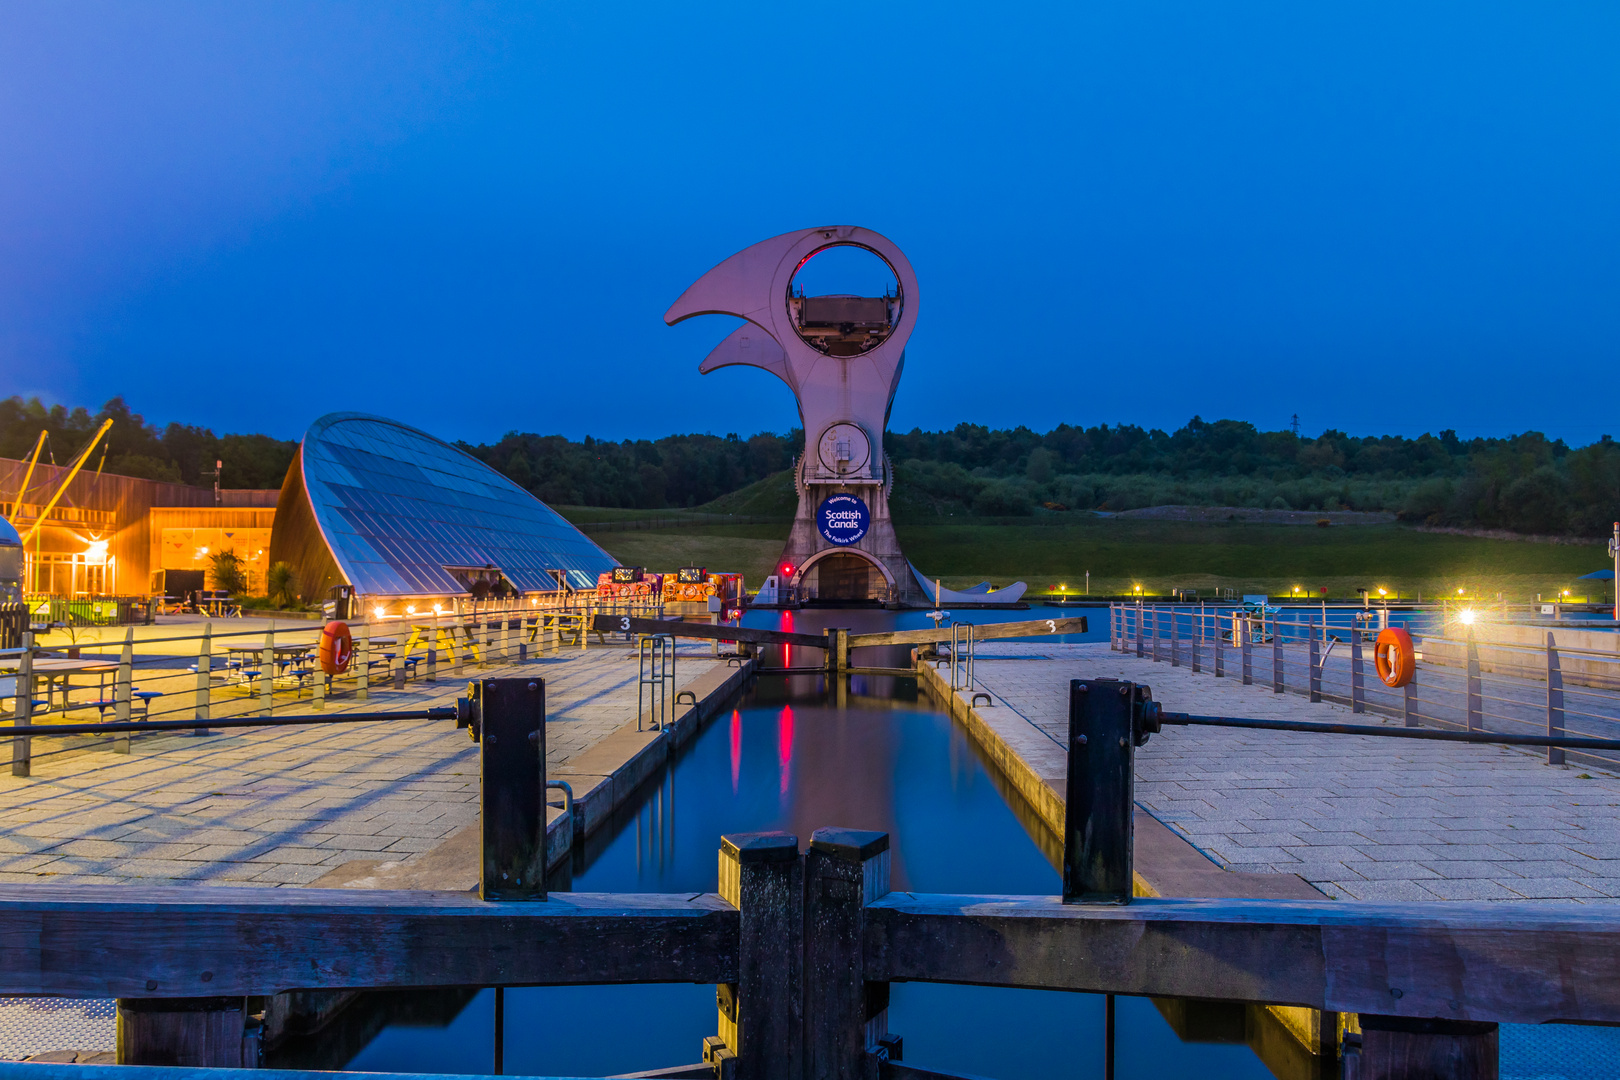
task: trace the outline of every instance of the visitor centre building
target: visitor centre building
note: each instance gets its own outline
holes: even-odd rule
[[[311,601],[352,594],[370,612],[377,608],[595,587],[598,575],[617,565],[616,560],[561,516],[511,480],[462,451],[426,433],[386,418],[356,413],[334,413],[316,420],[305,434],[280,492],[268,561],[291,564],[302,596]]]

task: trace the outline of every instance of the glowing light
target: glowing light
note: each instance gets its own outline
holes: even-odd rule
[[[406,615],[414,615],[415,611],[414,605],[409,605],[406,609]]]
[[[105,559],[107,555],[109,546],[107,541],[101,540],[93,540],[87,543],[85,551],[86,556],[91,559]]]
[[[1466,625],[1473,625],[1476,620],[1476,613],[1471,609],[1465,609],[1458,616],[1460,622]]]
[[[1562,590],[1562,595],[1566,597],[1570,595],[1570,590]]]
[[[1386,589],[1381,587],[1377,591],[1381,597],[1387,595]]]
[[[781,574],[786,577],[791,577],[796,569],[791,562],[784,562],[780,568]]]
[[[1464,595],[1465,591],[1464,588],[1457,588],[1457,593],[1459,596]]]
[[[374,617],[379,618],[384,617],[386,609],[383,605],[374,606],[373,613]]]
[[[209,549],[206,545],[202,547],[198,548],[198,553],[205,556],[209,554]]]
[[[435,604],[433,608],[435,615],[439,615],[442,614],[442,604]]]

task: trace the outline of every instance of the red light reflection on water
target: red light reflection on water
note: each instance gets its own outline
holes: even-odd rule
[[[782,631],[791,632],[795,629],[792,611],[781,611],[779,626]],[[792,667],[791,652],[791,646],[784,643],[781,647],[782,653],[782,667]]]
[[[740,711],[734,708],[730,729],[731,774],[734,795],[738,793],[739,785],[742,730]]]
[[[784,705],[780,714],[778,728],[779,788],[781,798],[785,801],[790,786],[793,749],[794,719],[791,707]]]

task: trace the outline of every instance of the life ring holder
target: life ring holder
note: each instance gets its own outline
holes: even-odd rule
[[[1391,627],[1381,630],[1374,644],[1375,667],[1380,678],[1388,687],[1399,688],[1410,684],[1415,677],[1416,665],[1415,649],[1409,632],[1402,628]]]
[[[344,621],[334,620],[327,623],[323,629],[320,641],[318,657],[321,670],[327,675],[337,675],[345,673],[349,668],[353,652],[352,636],[349,628]]]

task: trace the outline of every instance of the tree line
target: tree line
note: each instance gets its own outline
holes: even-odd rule
[[[1244,421],[1193,419],[1173,433],[1130,425],[1060,426],[1042,435],[1022,427],[1004,431],[964,423],[949,431],[894,433],[885,442],[897,463],[897,513],[1022,515],[1045,509],[1123,510],[1166,504],[1223,505],[1282,509],[1387,511],[1411,523],[1511,530],[1531,534],[1606,535],[1620,515],[1620,451],[1609,435],[1578,449],[1534,431],[1502,438],[1460,439],[1452,429],[1420,436],[1353,436],[1334,430],[1306,439],[1287,430],[1263,431]]]
[[[1548,534],[1605,535],[1620,516],[1620,449],[1608,436],[1580,448],[1533,431],[1501,438],[1460,439],[1452,429],[1420,436],[1353,436],[1333,429],[1311,439],[1286,430],[1264,431],[1245,421],[1194,419],[1172,433],[1133,425],[1059,426],[1045,433],[962,423],[949,430],[888,433],[884,445],[896,465],[895,512],[903,516],[969,515],[1018,516],[1077,510],[1117,511],[1173,503],[1323,511],[1391,511],[1407,522]],[[612,440],[512,432],[492,443],[455,444],[549,504],[649,509],[692,508],[790,469],[804,442],[800,430],[782,433],[675,435],[649,440]],[[28,453],[42,427],[51,431],[51,452],[63,461],[83,445],[103,419],[113,418],[104,465],[109,472],[194,484],[210,484],[214,459],[221,460],[227,487],[279,487],[297,444],[257,434],[216,435],[208,428],[177,424],[151,426],[116,397],[95,413],[13,397],[0,402],[0,455],[16,458]]]
[[[211,487],[216,460],[221,462],[221,484],[229,488],[280,488],[298,444],[260,434],[216,434],[208,428],[172,423],[160,429],[132,411],[121,396],[111,399],[94,415],[83,407],[45,406],[37,397],[27,401],[17,395],[0,401],[0,456],[21,460],[31,454],[42,430],[49,434],[40,461],[65,465],[80,452],[107,418],[115,422],[86,464],[87,469],[166,482]]]

